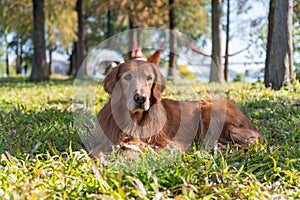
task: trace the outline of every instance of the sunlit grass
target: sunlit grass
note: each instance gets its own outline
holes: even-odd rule
[[[0,178],[0,198],[5,199],[143,199],[200,199],[247,199],[251,198],[262,199],[295,199],[300,197],[300,106],[300,90],[297,86],[276,91],[265,89],[262,84],[249,84],[241,83],[227,84],[222,87],[217,85],[193,84],[192,90],[182,85],[170,85],[163,96],[168,98],[181,99],[199,99],[217,95],[223,96],[232,100],[254,123],[269,143],[262,145],[253,145],[246,149],[241,149],[234,146],[228,146],[226,150],[216,149],[211,151],[195,150],[184,153],[177,149],[169,150],[165,149],[157,153],[149,149],[142,153],[125,153],[117,150],[100,161],[92,161],[84,150],[76,130],[73,125],[72,101],[74,89],[72,80],[65,80],[55,79],[47,83],[34,84],[28,82],[23,78],[0,79]],[[99,86],[99,91],[96,95],[96,110],[100,109],[109,98]]]

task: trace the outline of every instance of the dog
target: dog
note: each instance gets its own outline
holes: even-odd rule
[[[148,60],[134,59],[125,62],[109,70],[103,82],[104,89],[110,96],[109,100],[100,111],[97,117],[100,126],[101,132],[109,142],[106,146],[97,151],[104,151],[115,145],[120,145],[126,148],[134,145],[141,149],[146,145],[156,150],[173,145],[178,146],[185,151],[191,149],[193,144],[200,145],[212,146],[217,143],[225,144],[232,143],[243,144],[247,142],[263,142],[263,138],[249,119],[236,107],[228,100],[177,101],[163,98],[162,94],[166,87],[166,81],[160,72],[157,64],[159,52],[156,55],[151,57],[155,64]]]

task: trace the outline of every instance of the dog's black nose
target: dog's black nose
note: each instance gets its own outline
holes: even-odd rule
[[[146,94],[142,94],[136,93],[133,98],[136,103],[139,104],[143,104],[146,100]]]

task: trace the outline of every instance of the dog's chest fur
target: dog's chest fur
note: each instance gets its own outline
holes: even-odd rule
[[[161,103],[152,105],[149,111],[144,113],[143,121],[136,123],[131,117],[125,107],[120,104],[117,106],[112,108],[110,100],[103,108],[98,115],[98,120],[105,136],[114,144],[126,143],[134,141],[140,141],[156,148],[161,148],[170,143],[174,143],[184,148],[184,149],[189,147],[193,141],[198,142],[202,130],[201,117],[201,113],[197,102],[177,101],[162,99]],[[105,115],[104,113],[109,113],[109,115]]]

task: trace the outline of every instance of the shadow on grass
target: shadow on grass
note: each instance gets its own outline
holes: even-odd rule
[[[6,151],[15,156],[21,156],[25,154],[35,155],[36,154],[49,152],[51,154],[55,154],[68,151],[71,144],[72,150],[78,150],[83,147],[78,135],[73,127],[73,114],[68,111],[62,111],[54,109],[50,109],[43,111],[37,111],[39,112],[25,110],[22,106],[15,108],[9,112],[4,112],[0,111],[0,144],[1,142],[0,151],[0,155]]]

